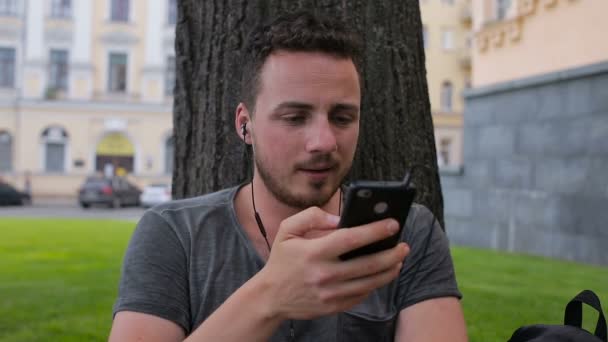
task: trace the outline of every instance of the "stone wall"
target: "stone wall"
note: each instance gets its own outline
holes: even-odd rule
[[[465,94],[466,107],[464,117],[464,170],[461,174],[444,173],[441,178],[445,203],[446,229],[453,244],[493,248],[598,264],[608,264],[608,62],[472,90]]]

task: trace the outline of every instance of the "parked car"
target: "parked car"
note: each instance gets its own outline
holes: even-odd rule
[[[105,178],[105,177],[92,176],[87,178],[79,190],[78,195],[79,204],[84,208],[88,208],[92,205],[98,204],[107,205],[116,208],[129,205],[140,206],[139,197],[141,193],[138,187],[132,184],[122,177]]]
[[[140,196],[140,202],[143,207],[150,207],[172,200],[171,185],[162,183],[158,184],[151,184],[145,187],[144,188],[142,193]]]
[[[31,204],[31,196],[27,193],[18,190],[8,183],[0,182],[0,206],[19,205],[27,205]]]

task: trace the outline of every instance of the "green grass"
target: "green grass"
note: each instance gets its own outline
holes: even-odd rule
[[[563,324],[564,309],[569,300],[584,289],[590,289],[597,293],[604,304],[604,312],[608,304],[608,268],[585,265],[536,257],[465,248],[453,248],[452,252],[461,291],[464,295],[463,302],[467,327],[471,341],[507,341],[515,329],[523,325],[538,323],[553,324]],[[597,315],[592,309],[584,309],[583,326],[589,330],[594,331]]]
[[[41,219],[0,219],[0,342],[11,341],[106,341],[111,324],[111,309],[116,293],[121,261],[129,238],[134,228],[133,222]],[[463,303],[470,340],[482,342],[506,341],[517,327],[525,324],[538,323],[560,324],[563,319],[563,310],[568,300],[582,289],[589,288],[597,292],[604,302],[604,306],[608,306],[608,269],[540,258],[464,248],[454,248],[453,252],[460,288],[464,295]],[[594,326],[596,317],[586,310],[586,327]]]
[[[0,219],[0,341],[106,341],[111,323],[111,309],[116,295],[121,261],[129,238],[134,228],[134,222],[67,220],[45,219]]]

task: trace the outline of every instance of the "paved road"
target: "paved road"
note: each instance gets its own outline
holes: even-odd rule
[[[115,209],[104,207],[93,207],[88,209],[84,209],[78,206],[75,202],[64,200],[59,200],[55,201],[35,202],[32,206],[14,207],[0,207],[0,218],[7,217],[56,218],[72,218],[95,219],[110,219],[138,221],[146,209],[136,207],[131,207]]]

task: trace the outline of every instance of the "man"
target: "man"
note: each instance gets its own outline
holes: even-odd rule
[[[252,34],[244,69],[242,101],[236,109],[235,128],[245,143],[252,146],[255,168],[251,183],[200,197],[172,202],[154,208],[142,216],[126,253],[110,341],[466,341],[466,332],[446,237],[428,210],[416,204],[412,209],[402,235],[403,242],[391,249],[346,261],[338,259],[341,254],[395,234],[399,228],[396,221],[390,219],[348,229],[336,229],[341,208],[341,182],[351,166],[358,138],[361,96],[358,64],[360,60],[357,39],[340,23],[304,13],[283,16]]]

